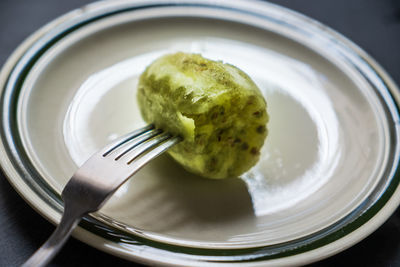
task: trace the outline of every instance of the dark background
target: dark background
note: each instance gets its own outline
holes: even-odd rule
[[[272,2],[294,9],[331,27],[352,40],[378,61],[389,73],[398,85],[400,82],[400,0],[273,0]],[[54,231],[54,226],[49,223],[28,206],[9,184],[0,171],[0,266],[14,266],[22,264],[45,240]],[[46,23],[71,10],[91,2],[90,0],[0,0],[0,65],[4,64],[7,58],[18,45],[29,35]],[[400,210],[397,210],[384,225],[380,227],[377,231],[355,246],[335,256],[312,265],[315,266],[400,266]],[[134,264],[96,250],[74,239],[70,239],[59,255],[54,259],[50,266],[134,266]]]

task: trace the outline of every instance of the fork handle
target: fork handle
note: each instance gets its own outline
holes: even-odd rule
[[[79,222],[84,214],[83,214],[75,209],[69,209],[67,204],[65,208],[60,222],[53,233],[41,247],[21,266],[24,267],[36,267],[45,266],[58,252],[67,240],[73,230]]]

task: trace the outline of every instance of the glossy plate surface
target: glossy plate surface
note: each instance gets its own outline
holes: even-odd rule
[[[303,264],[331,255],[359,241],[379,226],[397,206],[399,201],[397,166],[399,157],[398,90],[381,68],[361,50],[338,34],[307,18],[277,6],[258,2],[230,1],[213,2],[181,1],[171,4],[166,1],[112,1],[93,4],[68,14],[46,26],[31,37],[16,51],[2,71],[2,165],[10,181],[24,198],[45,217],[54,222],[59,220],[62,208],[59,193],[76,168],[95,151],[117,137],[143,125],[137,106],[135,95],[138,76],[151,61],[161,55],[178,51],[200,53],[206,57],[231,63],[248,73],[258,85],[266,98],[270,115],[269,134],[258,165],[238,179],[214,180],[202,179],[186,172],[166,155],[155,160],[119,189],[101,211],[86,218],[75,233],[76,237],[98,248],[125,258],[151,264],[191,265],[245,263],[249,265]]]

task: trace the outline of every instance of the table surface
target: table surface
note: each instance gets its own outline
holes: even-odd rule
[[[299,0],[295,1],[285,0],[273,0],[272,2],[291,8],[322,22],[341,33],[356,43],[378,61],[389,73],[398,85],[400,82],[400,0]],[[32,254],[53,231],[54,227],[33,210],[14,190],[0,171],[0,266],[14,266],[19,265]],[[30,34],[49,21],[71,10],[79,7],[92,1],[84,0],[37,0],[33,1],[21,0],[0,0],[0,65],[3,65],[7,58],[17,46]],[[400,210],[398,209],[380,228],[368,237],[353,247],[339,254],[322,261],[313,264],[310,266],[341,266],[345,265],[362,266],[400,266]],[[49,266],[90,266],[94,265],[103,266],[134,266],[135,264],[104,253],[93,248],[72,238]]]

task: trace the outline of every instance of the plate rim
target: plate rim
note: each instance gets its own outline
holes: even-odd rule
[[[353,245],[367,236],[382,224],[392,213],[398,205],[400,201],[400,189],[397,182],[396,187],[390,187],[385,190],[385,195],[390,189],[391,193],[374,214],[369,218],[365,218],[365,222],[356,227],[349,233],[340,238],[315,249],[311,249],[306,252],[276,259],[268,260],[268,264],[303,264],[322,259],[345,249]],[[116,7],[128,3],[142,4],[145,5],[160,3],[171,3],[171,1],[165,0],[154,0],[150,1],[128,1],[98,2],[70,12],[56,19],[43,27],[34,33],[17,48],[6,62],[0,73],[0,80],[2,100],[7,97],[3,95],[4,90],[3,85],[7,84],[9,77],[8,73],[16,73],[14,67],[18,64],[17,62],[24,56],[30,47],[53,29],[65,23],[83,16],[103,10],[111,6]],[[386,72],[369,56],[356,45],[349,40],[327,27],[298,13],[273,4],[253,1],[249,2],[242,0],[232,2],[228,0],[219,1],[217,5],[215,1],[208,0],[206,1],[188,1],[182,0],[173,2],[174,4],[187,3],[194,4],[205,3],[209,6],[215,6],[219,5],[232,6],[232,4],[243,7],[250,4],[251,8],[256,8],[262,6],[265,8],[273,8],[282,12],[288,12],[292,15],[316,26],[326,33],[336,37],[362,57],[363,60],[371,66],[388,86],[388,89],[393,89],[390,98],[397,103],[396,107],[397,111],[400,97],[397,87]],[[54,210],[47,213],[37,207],[38,201],[45,206],[49,204],[37,196],[32,188],[26,188],[26,184],[18,178],[21,174],[14,169],[12,161],[7,157],[2,157],[0,161],[2,169],[9,181],[20,195],[37,211],[47,219],[54,223],[58,222],[60,218],[60,214]],[[130,260],[134,260],[145,263],[172,264],[172,262],[160,261],[153,259],[134,257],[118,251],[111,251],[104,246],[99,245],[99,239],[103,237],[95,236],[80,226],[74,233],[77,238],[97,248]],[[7,155],[6,146],[6,137],[2,131],[0,145],[0,152]],[[328,249],[329,244],[341,244],[342,248],[337,245],[335,249]],[[174,262],[173,264],[184,265],[188,262]],[[400,171],[396,170],[397,181]],[[250,266],[256,262],[248,262]],[[3,114],[3,121],[7,114]],[[265,265],[265,261],[260,262]],[[304,254],[308,253],[308,257]],[[60,201],[58,204],[61,207]]]

